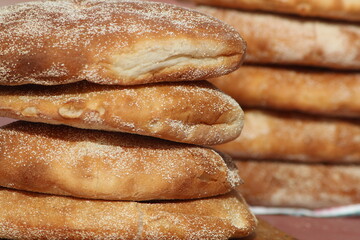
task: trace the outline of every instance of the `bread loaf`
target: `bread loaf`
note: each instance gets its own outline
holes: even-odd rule
[[[242,107],[261,107],[280,110],[297,111],[314,114],[344,117],[360,117],[360,100],[359,96],[360,88],[360,73],[351,73],[317,70],[301,68],[281,68],[273,67],[248,65],[228,75],[210,80],[216,86],[239,102]]]
[[[313,117],[306,115],[255,110],[246,110],[244,128],[240,137],[233,141],[228,143],[216,146],[215,148],[229,154],[234,158],[259,159],[268,160],[272,159],[288,161],[314,162],[351,163],[360,163],[360,150],[359,146],[360,132],[360,120],[347,120]]]
[[[143,203],[118,201],[105,201],[85,200],[23,192],[6,189],[0,189],[0,236],[2,238],[25,239],[146,239],[150,240],[161,239],[227,239],[231,237],[241,237],[249,235],[256,228],[256,220],[240,195],[234,194],[199,200],[166,202]]]
[[[324,208],[352,204],[360,204],[360,190],[359,186],[360,178],[360,166],[357,164],[352,165],[330,164],[318,164],[292,163],[280,161],[272,162],[265,162],[236,160],[235,162],[245,183],[236,189],[241,193],[250,205],[278,207],[289,207],[308,208],[312,209],[317,208]]]
[[[268,13],[251,12],[202,6],[195,9],[215,17],[235,27],[248,43],[247,48],[247,54],[245,62],[252,63],[257,63],[287,65],[314,66],[335,69],[339,69],[356,70],[360,69],[360,27],[356,24],[340,23],[330,22],[286,16],[277,15]]]
[[[211,149],[197,146],[177,143],[143,136],[78,129],[69,127],[19,121],[0,128],[0,186],[22,190],[95,199],[122,200],[190,199],[213,196],[226,193],[232,190],[240,181],[237,171],[230,159]]]
[[[360,21],[360,2],[356,0],[284,0],[278,1],[280,0],[192,0],[195,2],[208,5],[219,6],[251,10],[257,10],[293,14],[311,17],[320,17],[330,19],[335,19],[351,21]]]
[[[174,141],[205,145],[219,144],[234,139],[239,135],[243,125],[243,113],[237,102],[205,81],[199,82],[161,83],[149,85],[131,86],[109,86],[94,84],[83,81],[82,82],[57,86],[0,86],[0,116],[7,117],[29,121],[56,124],[64,124],[80,128],[127,132],[156,137]]]
[[[145,1],[91,0],[54,0],[52,1],[37,1],[2,7],[0,11],[0,85],[17,85],[31,83],[35,84],[50,85],[62,84],[84,80],[104,84],[130,85],[164,81],[197,80],[229,73],[240,66],[245,50],[245,43],[237,32],[231,27],[218,20],[206,16],[195,11],[168,4]]]

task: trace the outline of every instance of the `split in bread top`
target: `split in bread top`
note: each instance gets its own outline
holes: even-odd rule
[[[242,61],[245,50],[245,43],[235,29],[216,19],[195,11],[168,4],[142,1],[96,0],[58,0],[30,2],[0,8],[0,85],[15,85],[28,84],[55,85],[85,80],[102,84],[130,85],[166,81],[198,80],[225,74],[238,68]]]

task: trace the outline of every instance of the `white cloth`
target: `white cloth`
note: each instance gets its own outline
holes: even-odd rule
[[[354,204],[356,205],[351,205],[328,208],[318,209],[313,210],[301,208],[288,208],[272,207],[268,207],[254,206],[250,207],[254,214],[259,215],[290,215],[297,216],[320,217],[333,217],[356,216],[360,216],[360,204]]]

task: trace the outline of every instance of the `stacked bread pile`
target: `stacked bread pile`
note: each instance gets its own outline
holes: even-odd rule
[[[196,2],[215,6],[198,6],[197,9],[222,20],[234,26],[248,43],[246,65],[232,74],[212,80],[214,84],[236,99],[242,106],[246,107],[244,129],[240,137],[232,142],[221,145],[217,148],[226,152],[238,159],[237,165],[246,184],[238,188],[251,205],[280,206],[318,208],[360,203],[360,66],[360,2],[350,1],[284,1],[268,0],[264,1],[228,0],[196,0]]]
[[[242,61],[246,44],[232,27],[200,13],[166,4],[134,1],[102,0],[58,0],[32,2],[0,8],[0,116],[23,120],[8,125],[0,129],[0,186],[0,237],[22,239],[221,239],[246,236],[254,230],[256,221],[240,195],[232,191],[240,182],[236,167],[226,156],[204,145],[224,143],[237,137],[242,129],[243,113],[237,102],[205,81],[189,81],[219,76],[237,69]]]

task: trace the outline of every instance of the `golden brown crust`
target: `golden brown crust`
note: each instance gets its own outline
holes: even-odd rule
[[[245,182],[242,186],[236,188],[244,197],[250,205],[257,205],[277,207],[293,207],[316,208],[321,208],[338,206],[350,204],[360,204],[360,190],[359,186],[360,178],[360,166],[356,164],[352,165],[318,164],[295,163],[277,162],[268,162],[246,161],[236,160],[235,162],[239,169],[239,171]]]
[[[210,145],[219,144],[234,139],[239,135],[243,125],[243,113],[237,102],[205,81],[169,83],[161,83],[149,85],[131,86],[109,86],[94,84],[85,81],[81,82],[57,86],[0,86],[0,116],[35,122],[41,122],[55,124],[64,124],[80,128],[105,130],[126,132],[157,137],[173,141],[204,145]]]
[[[272,109],[283,110],[301,111],[307,113],[336,116],[360,117],[360,100],[359,96],[360,88],[360,74],[356,73],[333,72],[300,68],[282,68],[259,66],[242,66],[242,68],[228,75],[210,80],[216,86],[239,102],[242,107],[263,107]]]
[[[171,142],[153,138],[136,135],[85,130],[62,126],[23,122],[19,121],[0,128],[0,186],[30,191],[72,196],[84,198],[118,200],[188,199],[213,196],[229,192],[240,182],[237,170],[229,159],[209,148]]]
[[[256,220],[249,210],[241,196],[234,194],[212,198],[190,201],[182,201],[151,203],[145,203],[114,201],[103,201],[85,200],[29,193],[5,189],[0,189],[0,196],[0,237],[4,238],[29,239],[151,239],[198,239],[227,239],[231,237],[241,237],[249,235],[256,228]]]
[[[243,9],[252,10],[258,10],[294,14],[303,16],[320,17],[331,19],[338,19],[350,21],[360,21],[360,2],[356,0],[284,0],[217,0],[192,0],[195,2],[209,5]]]
[[[245,62],[253,63],[298,65],[315,66],[339,69],[349,69],[358,70],[360,67],[360,27],[355,24],[350,24],[329,22],[285,16],[255,12],[247,12],[229,9],[223,9],[211,7],[197,7],[196,9],[215,17],[235,27],[246,40],[248,44]]]
[[[219,150],[227,153],[233,157],[251,158],[258,159],[272,159],[307,162],[349,162],[360,163],[360,150],[359,146],[360,132],[360,120],[345,120],[326,118],[317,118],[304,115],[287,113],[277,113],[268,111],[252,110],[246,110],[244,128],[240,137],[231,142],[214,147]]]
[[[245,43],[233,28],[215,19],[194,11],[168,4],[145,1],[93,0],[57,0],[55,1],[38,1],[3,7],[0,10],[0,85],[17,85],[30,83],[46,85],[53,85],[62,84],[84,80],[104,84],[128,85],[166,81],[197,80],[228,73],[240,67],[245,50]]]

